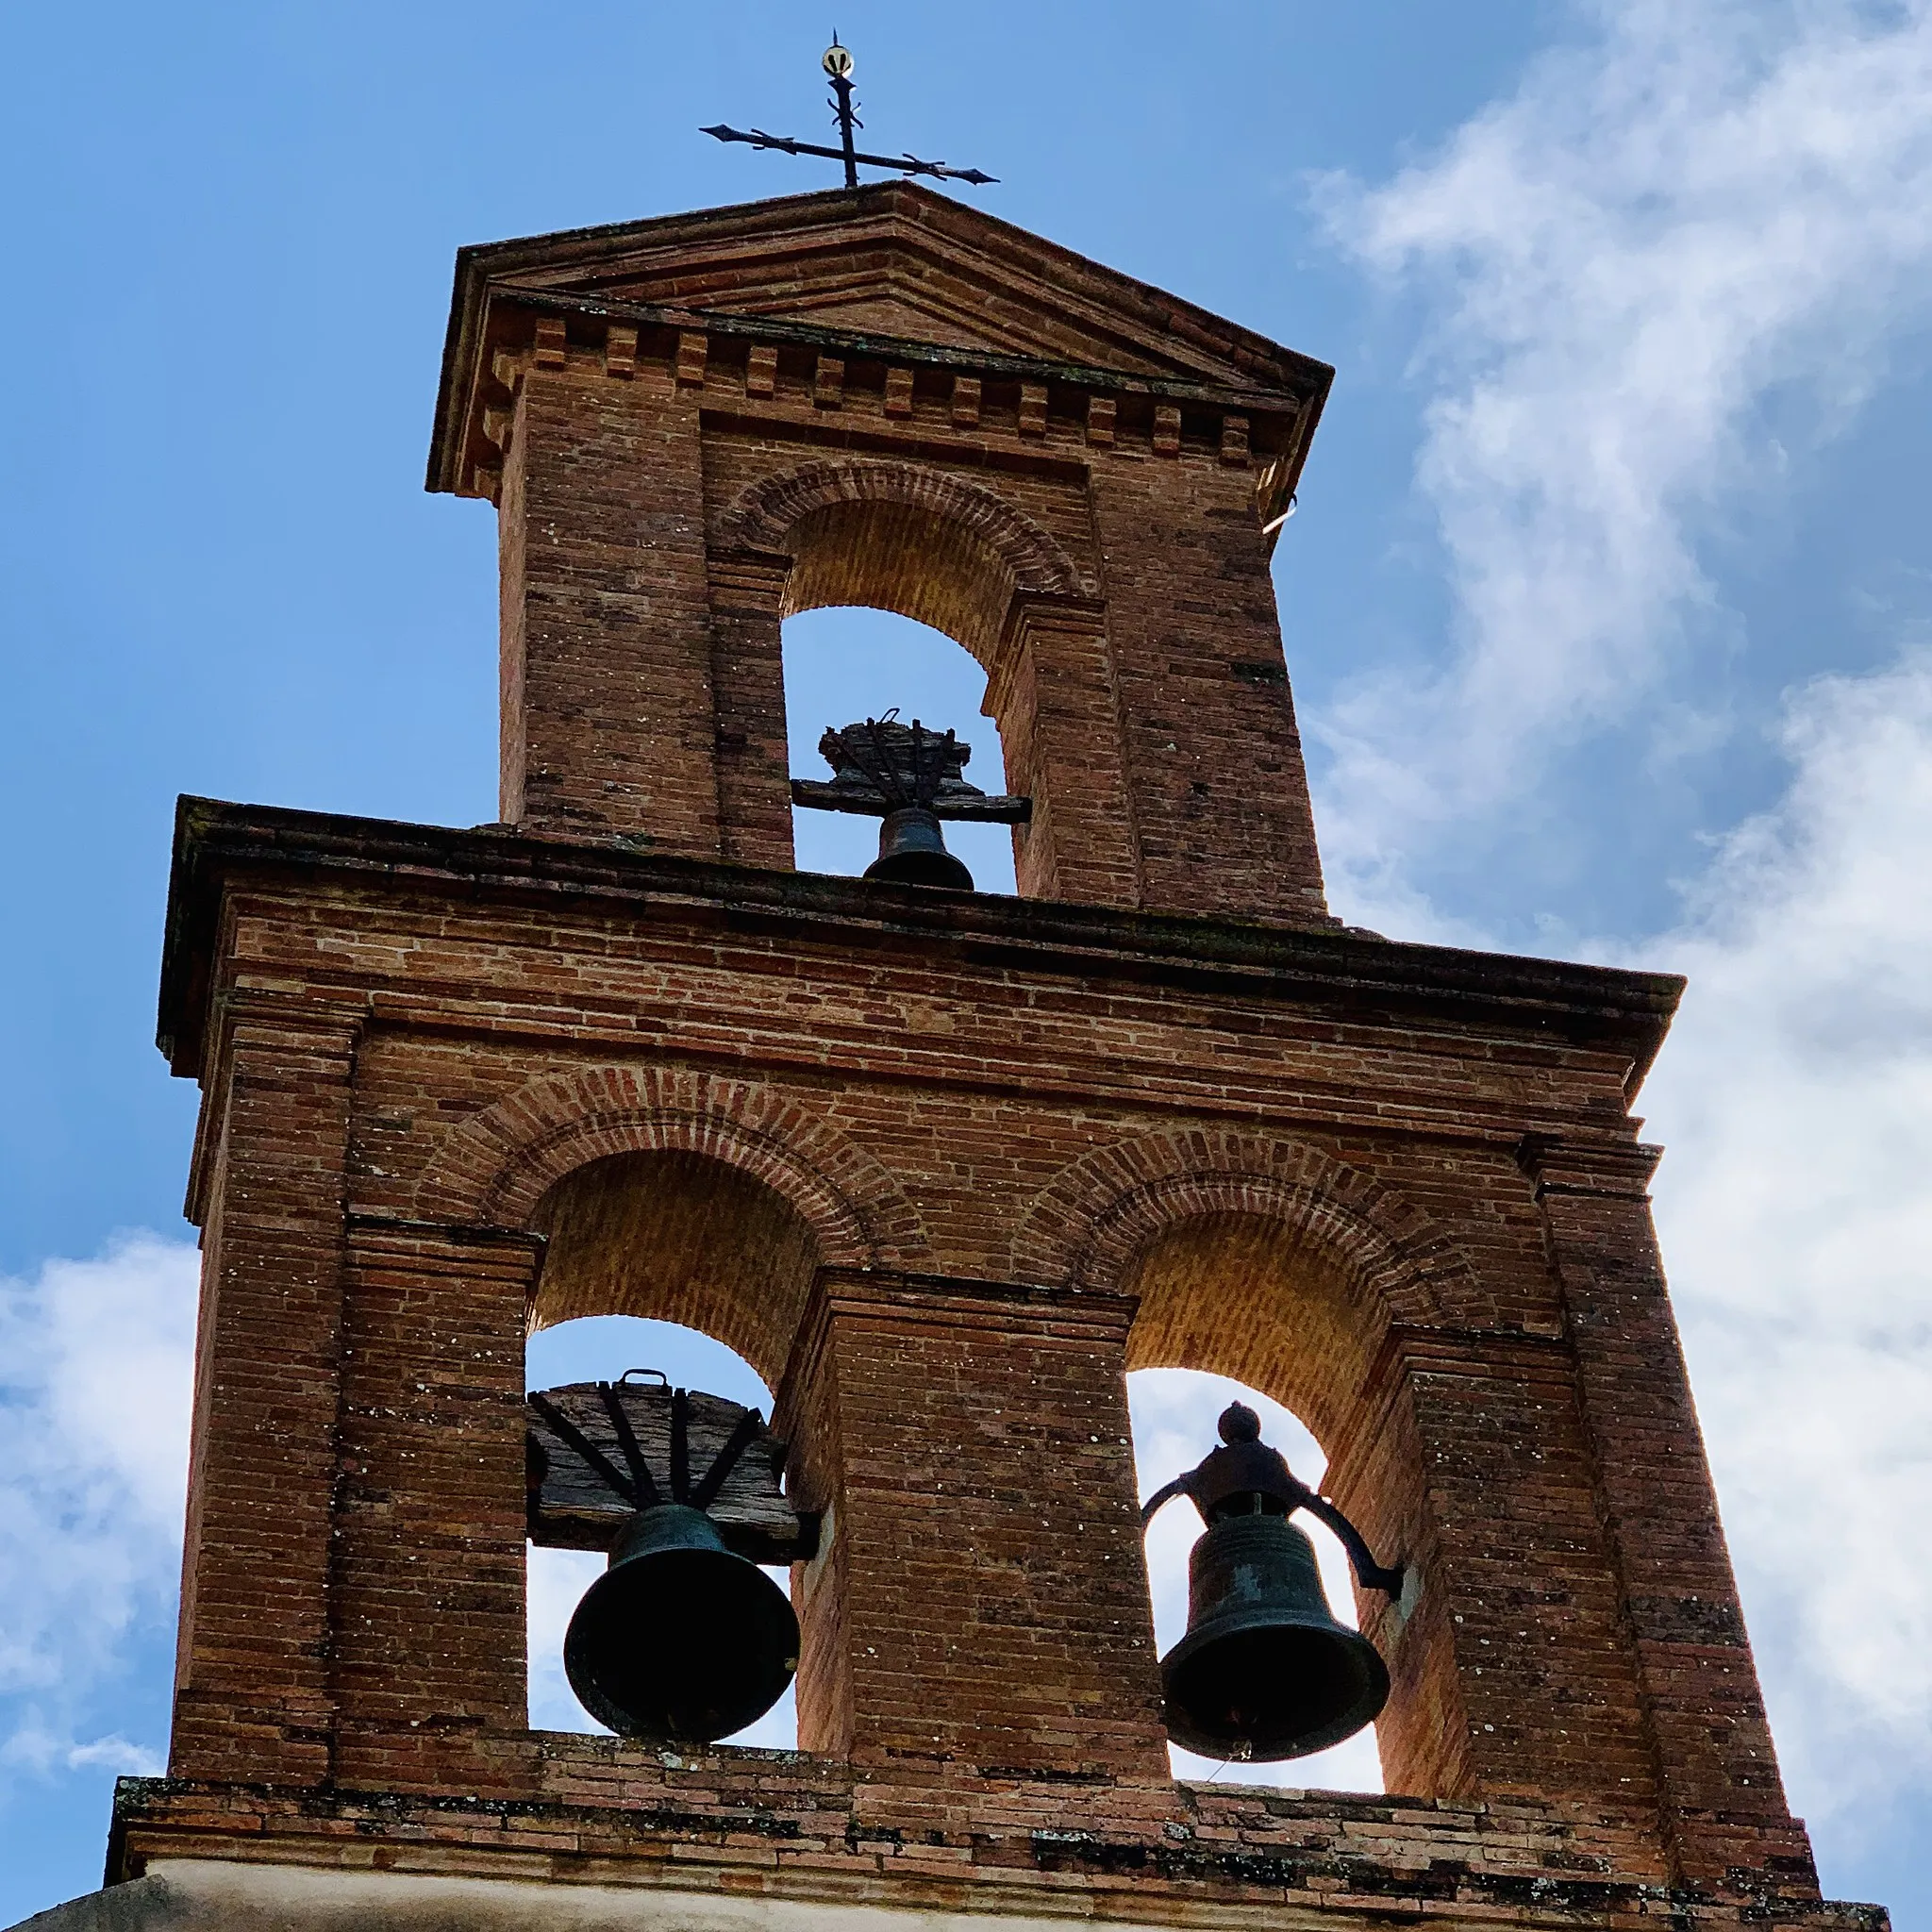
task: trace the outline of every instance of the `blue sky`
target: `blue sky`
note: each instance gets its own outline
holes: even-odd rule
[[[1932,994],[1925,974],[1932,827],[1932,551],[1924,478],[1932,397],[1932,7],[1839,0],[1632,0],[1632,4],[1053,6],[668,8],[585,3],[552,16],[501,4],[141,8],[110,3],[15,18],[3,169],[15,291],[0,316],[12,384],[0,445],[0,599],[10,837],[0,847],[10,1095],[0,1131],[0,1924],[96,1883],[111,1778],[163,1749],[192,1257],[178,1212],[194,1103],[151,1047],[172,801],[181,791],[461,824],[494,817],[494,549],[489,507],[422,492],[430,408],[457,245],[828,184],[814,163],[716,146],[694,130],[719,118],[816,139],[824,120],[816,59],[832,25],[854,48],[869,141],[988,169],[987,208],[1333,362],[1341,371],[1275,573],[1337,909],[1388,933],[1687,970],[1693,990],[1643,1107],[1666,1144],[1657,1212],[1794,1807],[1810,1818],[1831,1895],[1890,1901],[1901,1926],[1932,1926],[1932,1581],[1921,1527],[1932,1511]],[[820,612],[787,631],[797,738],[894,700],[992,746],[963,657],[876,619]],[[1213,1399],[1169,1389],[1136,1396],[1169,1461]]]

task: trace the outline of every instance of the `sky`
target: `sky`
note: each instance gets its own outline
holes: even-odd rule
[[[9,1107],[0,1109],[0,1924],[97,1884],[112,1778],[164,1755],[196,1257],[179,1209],[196,1099],[151,1044],[173,801],[181,792],[453,824],[494,818],[494,523],[487,505],[423,493],[429,416],[458,245],[831,185],[811,162],[717,146],[695,130],[719,119],[821,139],[819,54],[833,25],[854,50],[868,140],[992,172],[988,209],[1336,364],[1338,376],[1275,570],[1335,909],[1390,936],[1674,969],[1691,988],[1640,1108],[1667,1152],[1655,1190],[1663,1245],[1792,1806],[1810,1823],[1828,1896],[1889,1902],[1900,1928],[1932,1929],[1932,549],[1924,476],[1932,413],[1932,0],[1534,0],[1054,5],[670,8],[425,4],[103,6],[12,16],[0,173],[13,263],[0,334],[14,378],[0,442],[0,644],[10,837],[0,843]],[[998,759],[963,653],[874,614],[820,611],[787,626],[796,771],[822,728],[893,701],[974,739],[982,784]],[[1196,1458],[1225,1389],[1140,1377],[1133,1397],[1146,1487]],[[749,1373],[686,1339],[558,1331],[531,1351],[540,1380],[636,1345],[707,1388]],[[572,1582],[552,1567],[532,1595],[539,1710],[568,1719],[550,1662]],[[801,862],[856,871],[862,826],[814,821]],[[1152,1545],[1166,1638],[1185,1530],[1173,1510]],[[996,833],[967,853],[984,886],[1002,885]],[[1324,1775],[1372,1788],[1361,1745]],[[1270,1415],[1307,1476],[1320,1450]]]

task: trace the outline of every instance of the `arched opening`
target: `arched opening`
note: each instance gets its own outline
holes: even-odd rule
[[[1366,1330],[1378,1312],[1362,1308],[1348,1262],[1312,1219],[1294,1225],[1273,1212],[1234,1208],[1189,1214],[1163,1226],[1135,1256],[1122,1276],[1122,1287],[1138,1297],[1139,1310],[1129,1344],[1129,1366],[1196,1368],[1237,1380],[1299,1414],[1333,1452],[1350,1441],[1375,1336]]]
[[[934,731],[953,730],[974,749],[965,777],[990,794],[1009,790],[1001,732],[985,711],[987,675],[976,658],[943,631],[888,608],[840,605],[802,609],[783,625],[783,653],[791,773],[795,777],[824,781],[830,773],[818,748],[822,733],[896,708],[903,722],[918,720]],[[799,870],[858,875],[878,857],[878,820],[795,806],[792,831]],[[1007,825],[949,822],[943,827],[947,847],[965,862],[979,891],[1010,893],[1015,891],[1015,835]]]
[[[715,518],[711,547],[729,598],[723,675],[736,689],[730,743],[747,752],[744,782],[723,780],[744,852],[782,850],[773,808],[776,691],[771,677],[783,647],[772,628],[791,626],[794,656],[808,633],[796,621],[813,611],[843,610],[845,657],[853,643],[852,609],[890,614],[941,634],[973,657],[989,680],[981,711],[994,720],[998,747],[980,734],[971,785],[1031,801],[1030,816],[1009,833],[1018,891],[1029,896],[1108,905],[1140,904],[1140,862],[1132,837],[1118,703],[1090,520],[1077,494],[1008,475],[961,474],[933,463],[853,458],[811,458],[750,481]],[[958,701],[930,697],[914,677],[907,641],[923,633],[887,625],[873,631],[887,675],[822,697],[789,665],[791,774],[824,780],[815,745],[826,723],[844,726],[892,709],[941,731],[972,724]],[[858,870],[860,846],[851,831],[804,834],[801,862]],[[979,838],[981,889],[1008,887],[993,836]],[[907,870],[944,884],[942,858],[922,866],[906,851]],[[856,774],[835,804],[858,804],[865,786]]]
[[[587,1381],[616,1381],[631,1370],[656,1370],[675,1386],[699,1390],[758,1410],[769,1420],[773,1407],[770,1390],[743,1357],[695,1329],[627,1316],[594,1316],[566,1322],[532,1336],[526,1347],[525,1387],[536,1391]],[[605,1728],[585,1710],[571,1690],[562,1663],[565,1628],[577,1604],[607,1565],[604,1555],[591,1551],[528,1546],[526,1610],[529,1722],[532,1729],[601,1734]],[[795,1750],[797,1739],[795,1693],[789,1690],[776,1707],[728,1740],[735,1745]],[[768,1570],[780,1588],[791,1588],[787,1570]]]
[[[1144,1497],[1198,1462],[1216,1442],[1216,1421],[1228,1403],[1244,1402],[1261,1416],[1264,1441],[1282,1452],[1297,1477],[1321,1490],[1328,1462],[1320,1444],[1297,1416],[1263,1392],[1229,1378],[1187,1369],[1141,1369],[1126,1378],[1139,1488]],[[1303,1757],[1274,1763],[1224,1763],[1169,1746],[1174,1776],[1185,1781],[1220,1781],[1377,1793],[1385,1789],[1374,1725],[1337,1745]],[[1204,1525],[1186,1500],[1177,1500],[1158,1513],[1146,1535],[1146,1555],[1158,1655],[1165,1657],[1187,1631],[1189,1619],[1189,1555]],[[1347,1557],[1339,1540],[1324,1525],[1299,1514],[1295,1521],[1312,1539],[1328,1604],[1340,1623],[1358,1626]]]
[[[794,524],[789,537],[794,559],[787,592],[786,616],[830,607],[864,606],[896,613],[955,639],[985,665],[991,665],[1018,580],[1011,559],[1002,555],[967,518],[995,507],[982,492],[972,492],[942,515],[922,504],[889,497],[834,501],[809,511]]]
[[[769,1383],[780,1375],[821,1256],[818,1240],[801,1213],[781,1193],[735,1166],[703,1153],[667,1150],[619,1154],[591,1160],[561,1178],[543,1195],[531,1221],[548,1243],[531,1324],[533,1332],[589,1316],[626,1315],[680,1324],[708,1334],[747,1359]]]
[[[1017,590],[1066,568],[1001,500],[985,491],[933,473],[867,465],[828,473],[805,495],[821,499],[791,522],[783,540],[793,559],[784,595],[783,654],[791,775],[823,781],[829,774],[817,747],[823,732],[896,709],[901,721],[954,733],[974,749],[966,778],[989,794],[1009,791],[1004,738],[989,702],[988,679]],[[799,868],[859,874],[879,855],[877,821],[799,807],[792,817]],[[979,891],[1014,892],[1017,834],[1008,826],[949,821],[944,834],[948,849],[966,863]]]
[[[525,1387],[550,1391],[574,1384],[617,1382],[630,1370],[657,1371],[672,1386],[699,1391],[773,1417],[772,1384],[781,1372],[821,1257],[818,1241],[802,1215],[778,1191],[721,1159],[685,1150],[610,1155],[589,1162],[562,1177],[541,1198],[532,1222],[549,1240],[525,1352]],[[530,1724],[538,1730],[602,1731],[571,1691],[562,1662],[564,1630],[579,1600],[607,1565],[599,1550],[538,1546],[528,1548],[526,1607]],[[790,1691],[776,1707],[730,1740],[733,1744],[796,1748],[795,1701]],[[789,1592],[789,1572],[767,1572]]]
[[[1282,1451],[1298,1478],[1341,1504],[1385,1563],[1402,1556],[1406,1531],[1394,1512],[1386,1441],[1364,1402],[1373,1341],[1345,1261],[1317,1232],[1266,1212],[1232,1210],[1191,1214],[1164,1225],[1131,1260],[1122,1282],[1141,1303],[1127,1355],[1137,1461],[1143,1495],[1196,1464],[1216,1442],[1215,1421],[1229,1401],[1244,1400],[1263,1417],[1264,1440]],[[1327,1751],[1276,1764],[1222,1767],[1175,1753],[1176,1774],[1335,1790],[1383,1790],[1385,1745],[1374,1727]],[[1202,1523],[1183,1500],[1163,1510],[1150,1530],[1147,1554],[1158,1643],[1163,1657],[1187,1626],[1187,1557]],[[1304,1511],[1295,1520],[1313,1539],[1329,1606],[1340,1622],[1368,1629],[1402,1691],[1403,1674],[1389,1649],[1397,1629],[1384,1600],[1358,1592],[1341,1542]],[[1400,1736],[1404,1716],[1392,1701],[1380,1728]]]

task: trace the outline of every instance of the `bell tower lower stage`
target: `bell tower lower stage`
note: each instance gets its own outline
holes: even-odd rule
[[[1882,1932],[1882,1911],[1823,1902],[1803,1825],[1789,1815],[1657,1257],[1633,1100],[1681,991],[1674,977],[1396,943],[1342,927],[1327,909],[1269,562],[1332,372],[1252,332],[919,188],[897,184],[500,244],[461,255],[429,477],[499,521],[503,718],[499,822],[464,832],[184,799],[176,833],[160,1043],[205,1096],[188,1204],[206,1248],[180,1633],[169,1774],[121,1784],[104,1891],[54,1914],[44,1932],[111,1926],[796,1928],[1085,1920],[1144,1927],[1851,1925]],[[792,871],[781,622],[841,603],[880,606],[945,629],[982,663],[1001,748],[964,775],[963,720],[825,720],[831,777],[800,781],[802,801],[884,815],[882,864],[862,881]],[[1179,1486],[1208,1521],[1191,1649],[1156,1655],[1124,1377],[1147,1365],[1213,1370],[1288,1404],[1329,1452],[1325,1496],[1306,1492],[1230,1409],[1223,1446]],[[683,1323],[736,1349],[775,1393],[769,1420],[642,1389],[524,1390],[532,1327],[612,1312]],[[532,1731],[525,1690],[525,1552],[532,1536],[614,1553],[581,1609],[572,1672],[625,1736]],[[1374,1714],[1388,1797],[1173,1780],[1172,1736],[1278,1755]],[[738,1640],[654,1592],[672,1547],[741,1609],[746,1551],[791,1565]],[[1357,1535],[1358,1638],[1327,1618],[1290,1513],[1307,1509]],[[975,895],[941,850],[942,818],[1012,824],[1020,897]],[[1260,1548],[1290,1610],[1260,1618],[1269,1692],[1250,1708],[1231,1634]],[[706,1742],[782,1684],[796,1656],[797,1752]],[[1300,1651],[1324,1657],[1324,1701],[1284,1688]]]
[[[249,1374],[205,1397],[172,1775],[123,1785],[111,1873],[205,1910],[327,1925],[430,1902],[478,1926],[556,1909],[594,1924],[798,1923],[879,1911],[1303,1924],[1310,1913],[1606,1925],[1668,1909],[1797,1924],[1875,1923],[1869,1909],[1821,1905],[1802,1827],[1786,1814],[1670,1324],[1624,1094],[1657,1046],[1679,989],[1669,977],[1401,945],[1361,936],[950,894],[520,839],[190,803],[182,815],[168,1009],[177,1066],[221,1085],[225,1124],[195,1170],[218,1299],[203,1346]],[[524,1715],[524,1322],[619,1305],[708,1327],[778,1388],[791,1493],[824,1526],[793,1590],[805,1631],[798,1754],[529,1732]],[[1169,1778],[1122,1375],[1163,1362],[1222,1371],[1291,1402],[1336,1448],[1328,1491],[1412,1580],[1358,1605],[1393,1681],[1379,1734],[1391,1797],[1342,1797]],[[751,1178],[809,1236],[802,1253],[763,1235],[726,1278],[595,1282],[570,1225],[536,1226],[570,1175],[680,1159]]]

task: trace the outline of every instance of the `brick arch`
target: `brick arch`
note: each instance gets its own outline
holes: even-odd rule
[[[608,1155],[682,1151],[709,1156],[768,1185],[791,1205],[812,1230],[824,1265],[928,1268],[932,1255],[915,1208],[880,1162],[799,1101],[758,1085],[684,1069],[611,1065],[536,1078],[454,1128],[437,1151],[416,1191],[416,1211],[425,1218],[503,1226],[527,1226],[547,1191],[572,1171]]]
[[[1355,1294],[1384,1322],[1431,1322],[1472,1278],[1469,1264],[1423,1212],[1390,1186],[1302,1142],[1227,1131],[1182,1130],[1158,1133],[1097,1148],[1061,1172],[1036,1198],[1014,1233],[1012,1262],[1015,1279],[1105,1290],[1123,1286],[1137,1257],[1166,1229],[1188,1219],[1221,1214],[1261,1215],[1315,1242],[1338,1260]]]
[[[853,574],[829,554],[841,546],[823,540],[828,530],[846,532],[869,511],[874,525],[906,524],[898,546],[929,575],[936,562],[943,570],[948,545],[963,541],[973,554],[954,560],[956,571],[983,573],[989,559],[998,568],[1002,605],[1016,591],[1034,595],[1089,597],[1095,590],[1054,535],[992,489],[922,464],[894,460],[819,459],[801,464],[746,487],[718,519],[713,541],[720,548],[788,556],[807,568],[786,612],[843,601],[880,601],[896,609],[918,587],[891,582],[899,573],[888,562],[884,580],[869,585],[870,599],[841,594],[842,581]],[[820,574],[829,575],[826,584],[808,587]],[[923,529],[924,539],[908,544],[905,538]]]
[[[891,460],[824,459],[810,461],[747,486],[720,516],[716,539],[723,546],[773,554],[789,554],[795,526],[811,515],[843,504],[871,503],[904,505],[970,530],[1007,565],[1018,589],[1042,594],[1089,595],[1092,588],[1057,540],[1041,525],[992,490],[922,464]]]

